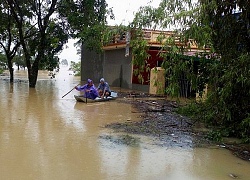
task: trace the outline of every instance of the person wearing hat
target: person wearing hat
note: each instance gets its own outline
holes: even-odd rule
[[[85,98],[94,99],[97,97],[98,97],[98,92],[91,79],[88,79],[87,82],[88,83],[82,86],[75,86],[75,89],[79,91],[83,91],[84,93],[84,95],[83,95]]]
[[[101,77],[100,82],[97,88],[99,95],[99,97],[104,98],[104,96],[107,97],[111,95],[111,93],[109,85],[107,82],[106,83],[103,77],[102,79]]]

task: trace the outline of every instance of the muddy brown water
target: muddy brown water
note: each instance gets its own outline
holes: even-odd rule
[[[36,88],[29,88],[27,80],[27,71],[15,71],[15,78],[20,79],[11,86],[4,76],[0,78],[0,180],[27,180],[31,179],[40,180],[80,180],[84,179],[89,180],[162,180],[168,179],[173,180],[224,180],[236,178],[250,180],[250,161],[244,161],[232,155],[230,151],[219,147],[202,148],[165,147],[157,145],[152,137],[148,137],[137,135],[136,137],[139,141],[136,146],[131,146],[117,142],[105,137],[118,137],[122,135],[111,130],[103,127],[107,124],[115,122],[139,121],[141,117],[136,113],[132,113],[134,110],[130,104],[124,104],[117,101],[84,104],[76,102],[72,95],[77,95],[80,93],[74,90],[63,98],[61,97],[65,94],[81,81],[78,77],[74,77],[67,69],[67,67],[62,67],[55,79],[50,79],[48,72],[40,71]]]

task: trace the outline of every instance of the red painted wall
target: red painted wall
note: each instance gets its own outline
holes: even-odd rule
[[[157,64],[157,62],[159,63],[160,61],[160,64],[163,60],[163,58],[159,57],[159,50],[149,50],[148,52],[150,56],[148,60],[147,61],[148,65],[149,63],[150,70],[155,67],[159,66],[161,66]],[[145,70],[142,74],[144,81],[143,85],[149,85],[150,71],[148,72],[146,72],[146,68]],[[143,83],[139,82],[138,77],[133,74],[132,79],[132,83],[135,84],[141,84]],[[134,67],[133,65],[133,69],[136,69],[135,65]]]

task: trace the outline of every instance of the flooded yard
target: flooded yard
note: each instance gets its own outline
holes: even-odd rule
[[[189,146],[168,146],[156,137],[139,134],[117,131],[107,127],[107,125],[117,123],[138,122],[142,120],[142,113],[135,113],[136,109],[129,103],[123,103],[117,99],[113,101],[93,103],[86,103],[75,102],[74,96],[80,93],[74,90],[62,99],[62,97],[76,85],[80,83],[80,78],[69,74],[66,67],[63,67],[53,80],[46,71],[39,72],[39,78],[36,88],[29,88],[25,71],[15,71],[15,83],[9,84],[7,77],[0,77],[0,180],[27,180],[31,179],[42,180],[66,180],[70,179],[75,180],[154,180],[214,180],[241,179],[246,180],[250,179],[250,161],[245,161],[236,157],[228,150],[215,146],[204,148]],[[191,144],[193,140],[191,136],[186,139]]]

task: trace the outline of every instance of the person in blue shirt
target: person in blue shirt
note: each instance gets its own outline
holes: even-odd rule
[[[76,86],[75,89],[79,91],[83,91],[84,93],[84,95],[83,95],[85,98],[94,99],[97,97],[98,97],[98,92],[94,85],[92,80],[90,79],[88,79],[87,82],[88,83],[82,86]]]
[[[99,97],[104,98],[104,96],[107,97],[111,95],[111,93],[109,85],[107,82],[106,83],[103,77],[102,79],[101,77],[100,82],[97,88],[99,95]]]

